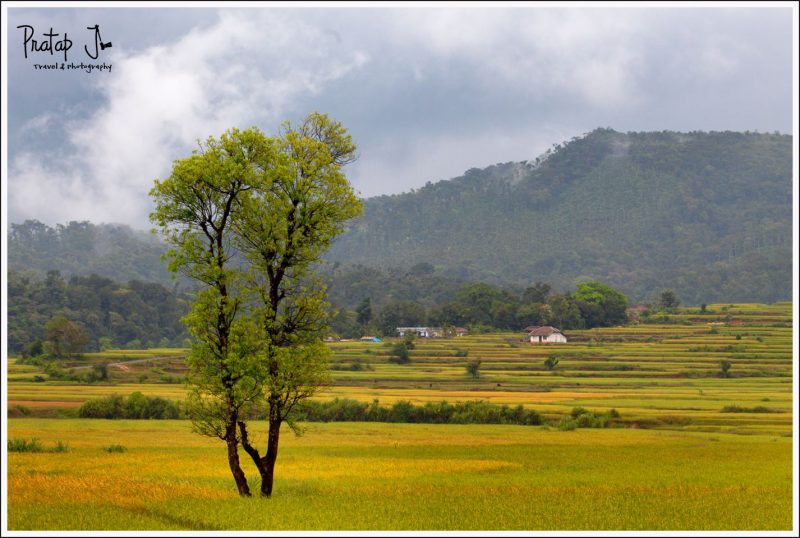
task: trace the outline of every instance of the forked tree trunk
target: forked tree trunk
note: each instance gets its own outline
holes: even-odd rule
[[[261,464],[259,468],[262,480],[261,487],[261,496],[270,497],[273,489],[274,473],[275,464],[277,460],[281,420],[270,417],[269,431],[266,454],[261,460]]]
[[[235,423],[226,429],[226,441],[228,452],[228,459],[230,468],[233,476],[236,483],[239,495],[245,497],[251,496],[250,490],[244,473],[241,468],[238,451],[238,443],[236,433],[236,428]]]

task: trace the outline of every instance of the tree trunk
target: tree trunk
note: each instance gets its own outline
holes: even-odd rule
[[[259,468],[262,480],[261,487],[261,496],[270,497],[273,489],[274,469],[277,458],[280,429],[282,420],[276,417],[271,413],[270,419],[267,449],[266,454],[262,460],[262,464]]]
[[[246,477],[240,465],[238,450],[238,442],[236,436],[235,422],[234,425],[227,428],[226,435],[226,440],[228,451],[228,457],[229,465],[238,489],[240,496],[247,497],[251,496]]]

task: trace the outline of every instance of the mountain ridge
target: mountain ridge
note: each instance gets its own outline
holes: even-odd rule
[[[485,281],[501,285],[525,286],[535,281],[551,282],[555,289],[570,290],[577,282],[593,279],[609,283],[639,301],[662,289],[672,288],[688,303],[723,301],[771,302],[791,297],[792,243],[792,136],[750,132],[619,132],[604,127],[557,145],[535,159],[471,168],[457,178],[431,183],[410,192],[366,198],[364,216],[347,226],[347,232],[335,242],[325,258],[343,269],[367,265],[385,270],[428,263],[441,275],[463,281]],[[9,226],[9,269],[43,272],[56,268],[67,274],[97,274],[120,281],[135,279],[172,282],[159,257],[166,246],[126,226],[72,223],[54,228],[32,221]]]

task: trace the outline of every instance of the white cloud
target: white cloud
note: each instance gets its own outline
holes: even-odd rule
[[[531,160],[545,152],[556,141],[565,140],[575,135],[580,129],[564,125],[558,126],[540,124],[519,126],[512,128],[456,133],[451,132],[422,134],[411,139],[393,136],[387,136],[370,147],[372,159],[359,161],[352,167],[350,176],[355,188],[365,197],[406,191],[410,186],[419,187],[426,183],[449,179],[462,175],[467,169],[484,167],[503,162]],[[373,178],[382,178],[383,182],[375,182]]]
[[[195,145],[195,140],[218,135],[231,126],[277,125],[297,97],[322,91],[325,85],[365,65],[370,58],[360,50],[341,50],[334,37],[296,20],[265,11],[223,12],[218,22],[209,27],[195,29],[175,43],[154,47],[133,55],[117,51],[108,61],[114,65],[111,74],[104,73],[98,88],[104,95],[105,103],[88,118],[67,122],[68,143],[59,152],[19,153],[10,165],[9,203],[25,218],[37,218],[52,222],[89,219],[94,221],[123,222],[146,228],[150,204],[147,195],[155,178],[167,176],[172,160],[187,154]],[[54,120],[46,113],[29,122],[29,129],[45,127]]]

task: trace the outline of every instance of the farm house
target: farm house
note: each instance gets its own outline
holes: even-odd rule
[[[437,338],[443,336],[443,330],[439,327],[397,327],[396,331],[400,337],[403,337],[407,334],[412,334],[418,337],[429,338]]]
[[[547,343],[566,343],[567,339],[561,332],[559,329],[549,326],[544,326],[540,327],[532,327],[528,332],[527,340],[532,344]]]

